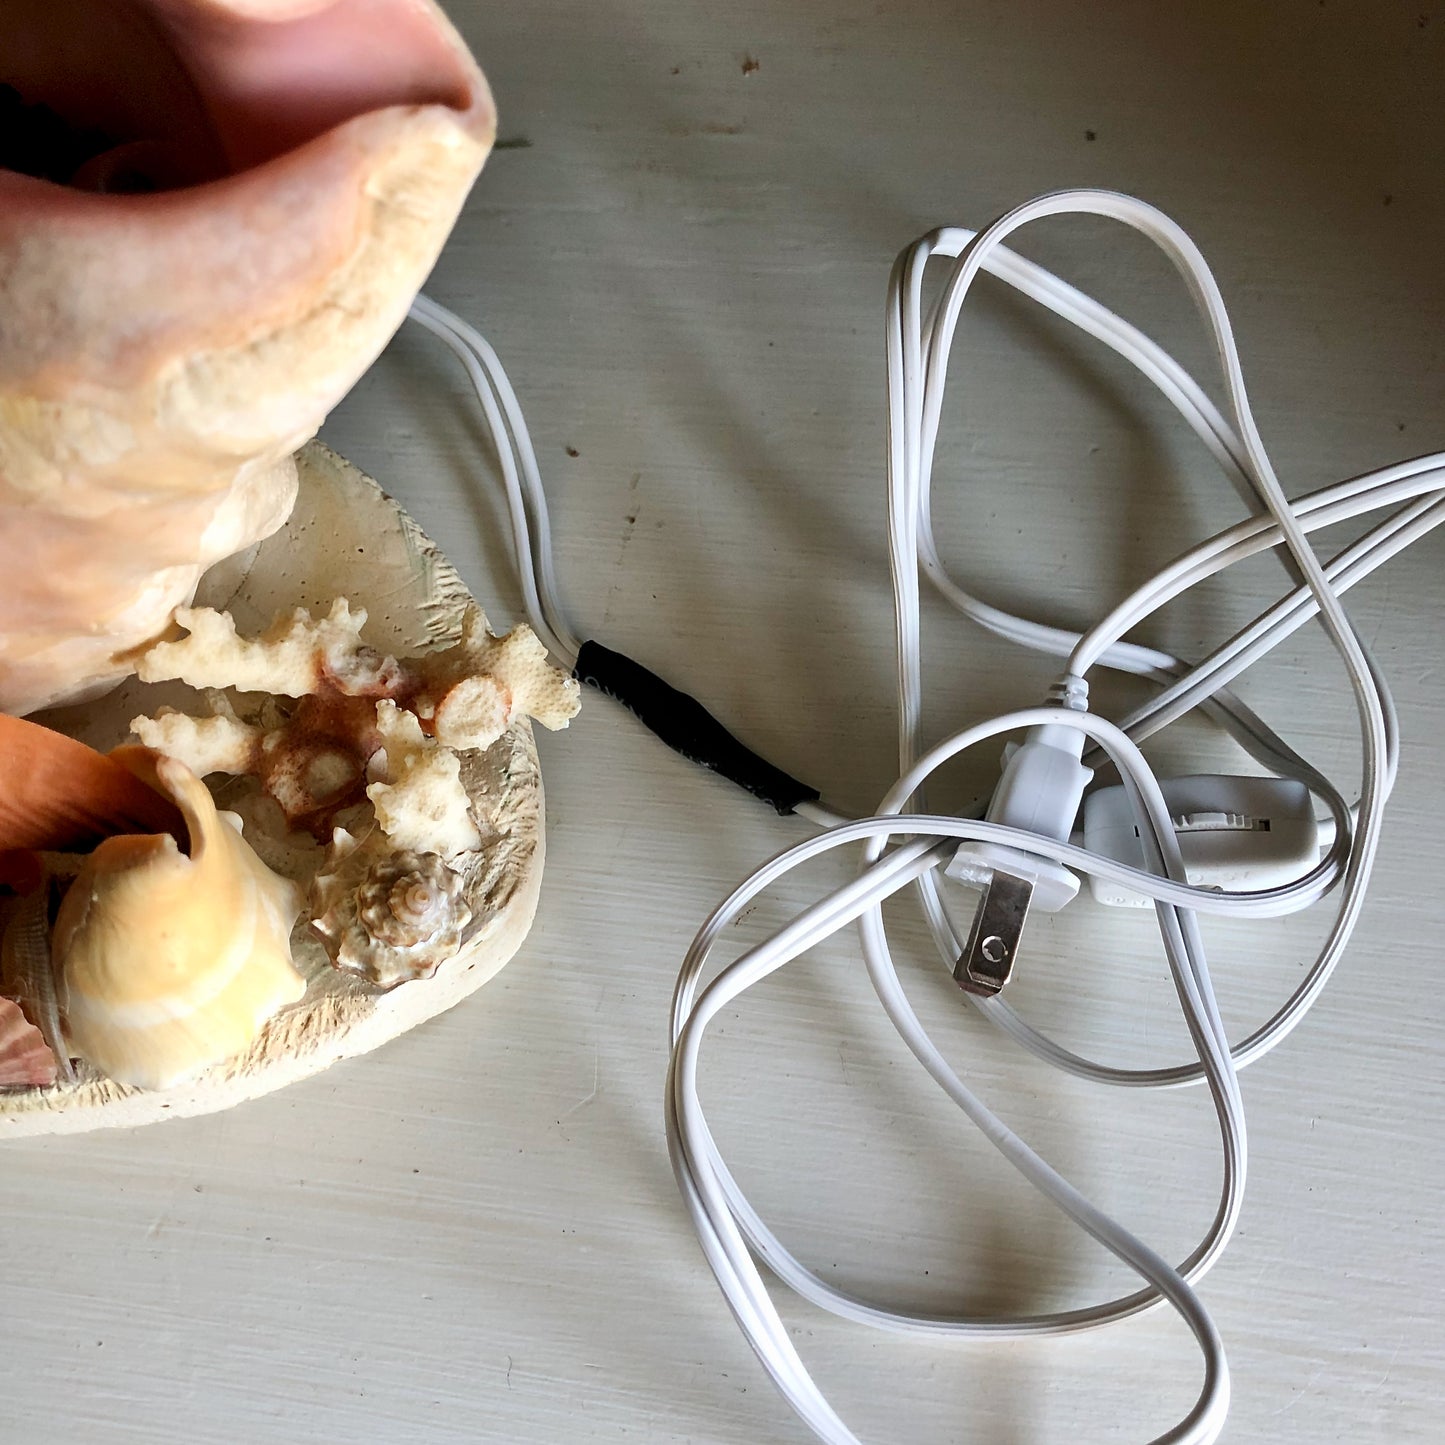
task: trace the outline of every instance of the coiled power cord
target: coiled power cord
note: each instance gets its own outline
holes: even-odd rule
[[[1152,206],[1117,193],[1078,189],[1038,197],[977,232],[948,226],[923,236],[898,256],[888,286],[888,534],[896,629],[899,777],[870,818],[848,819],[741,744],[699,704],[632,660],[578,635],[560,604],[541,474],[516,395],[492,347],[469,325],[423,295],[410,313],[466,367],[497,448],[529,622],[557,659],[632,710],[670,746],[824,831],[775,855],[731,892],[702,925],[684,959],[673,999],[665,1113],[668,1145],[682,1198],[728,1304],[769,1376],[818,1438],[839,1445],[857,1440],[813,1382],[771,1300],[760,1266],[822,1310],[891,1333],[983,1340],[1092,1330],[1166,1304],[1180,1315],[1200,1347],[1204,1373],[1196,1404],[1159,1442],[1214,1442],[1224,1426],[1231,1388],[1222,1340],[1194,1287],[1227,1245],[1242,1207],[1247,1161],[1246,1124],[1236,1071],[1273,1049],[1304,1018],[1344,953],[1361,911],[1399,758],[1399,725],[1386,683],[1343,609],[1347,590],[1445,520],[1445,453],[1404,461],[1290,500],[1282,490],[1250,410],[1240,359],[1222,297],[1202,254],[1181,228]],[[1141,1278],[1134,1292],[1061,1312],[1003,1317],[916,1314],[834,1288],[793,1257],[748,1202],[717,1149],[698,1090],[698,1064],[708,1024],[756,983],[852,924],[857,926],[871,983],[901,1039],[945,1094],[1026,1179]],[[932,471],[950,355],[963,301],[980,272],[995,276],[1120,354],[1170,400],[1253,510],[1244,520],[1187,551],[1082,635],[1006,612],[972,595],[945,570],[931,527]],[[1218,1203],[1206,1233],[1184,1259],[1171,1264],[1085,1198],[982,1102],[935,1046],[909,1004],[893,962],[882,913],[883,900],[912,885],[941,958],[984,1017],[1040,1059],[1078,1076],[1127,1088],[1206,1086],[1217,1122],[1223,1166]],[[1194,1056],[1162,1068],[1121,1069],[1071,1051],[1027,1022],[1001,996],[1030,907],[1060,908],[1077,894],[1080,879],[1152,907]],[[1224,379],[1223,410],[1170,355],[1119,316],[1002,244],[1026,223],[1075,213],[1107,217],[1143,233],[1174,263],[1205,326]],[[1061,677],[1045,703],[965,728],[925,749],[921,739],[920,573],[959,611],[986,631],[1062,660]],[[1228,689],[1234,679],[1316,617],[1338,655],[1357,705],[1363,764],[1359,799],[1347,798]],[[1272,918],[1311,907],[1333,894],[1334,921],[1312,968],[1271,1017],[1233,1045],[1220,1018],[1197,915]],[[1125,639],[1145,619],[1207,578],[1271,548],[1279,553],[1292,584],[1274,605],[1197,664]],[[828,851],[859,846],[859,874],[704,980],[719,940],[751,901],[787,873]],[[1221,725],[1266,772],[1267,780],[1193,779],[1182,814],[1177,783],[1157,778],[1139,744],[1193,709]],[[958,753],[1006,735],[1022,735],[992,798],[976,818],[928,813],[924,784]],[[1130,853],[1094,845],[1092,767],[1104,759],[1116,767],[1138,846]],[[1088,677],[1098,666],[1133,674],[1158,685],[1152,701],[1114,722],[1089,711]],[[1306,802],[1309,855],[1283,875],[1260,851],[1285,832],[1268,817],[1290,787]],[[1365,535],[1326,561],[1314,551],[1309,533],[1369,513],[1385,514]],[[942,871],[983,892],[973,920],[958,919],[938,882]],[[944,266],[943,288],[924,306],[924,273]]]

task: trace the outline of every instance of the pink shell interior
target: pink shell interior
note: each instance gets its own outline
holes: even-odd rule
[[[249,168],[303,144],[354,117],[383,107],[440,104],[465,112],[474,103],[475,71],[434,7],[411,0],[333,0],[319,5],[238,0],[4,0],[4,42],[0,49],[0,82],[14,87],[26,101],[46,105],[75,127],[95,132],[138,167],[156,168],[155,188],[194,184]],[[292,19],[257,19],[254,12],[293,13]],[[104,183],[105,168],[74,183]]]
[[[31,1025],[16,1002],[7,998],[0,998],[0,1087],[30,1086],[41,1087],[54,1084],[57,1077],[57,1061],[38,1030]]]

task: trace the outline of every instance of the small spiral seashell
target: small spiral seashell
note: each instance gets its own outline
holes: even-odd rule
[[[409,947],[428,940],[454,921],[458,882],[438,854],[404,851],[377,865],[358,891],[358,915],[367,932],[374,938],[393,947]]]
[[[463,933],[472,918],[459,875],[437,852],[388,851],[384,834],[374,832],[363,845],[343,829],[337,829],[328,856],[312,884],[312,928],[336,967],[383,988],[430,976],[461,949]]]

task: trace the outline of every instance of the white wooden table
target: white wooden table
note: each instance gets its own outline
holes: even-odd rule
[[[496,86],[503,136],[430,286],[497,344],[527,408],[554,503],[560,573],[577,624],[699,694],[751,744],[849,810],[869,810],[893,776],[891,620],[883,536],[882,297],[892,255],[942,221],[977,225],[1034,192],[1071,183],[1115,186],[1159,203],[1199,239],[1232,305],[1263,433],[1296,490],[1445,444],[1444,10],[1418,5],[1060,3],[1056,0],[747,0],[731,5],[453,0],[452,10]],[[661,1137],[666,1008],[680,955],[705,910],[759,859],[805,833],[668,754],[608,701],[594,696],[569,734],[542,737],[551,845],[541,915],[523,955],[477,998],[378,1054],[231,1114],[136,1132],[9,1145],[0,1176],[6,1362],[0,1440],[93,1445],[665,1441],[750,1445],[805,1439],[730,1319],[679,1206]],[[1231,1351],[1234,1442],[1437,1441],[1445,1377],[1440,818],[1445,809],[1440,538],[1354,593],[1350,608],[1391,676],[1405,726],[1404,769],[1370,903],[1350,957],[1304,1028],[1245,1077],[1253,1162],[1243,1228],[1203,1290]],[[706,1068],[718,1136],[760,1208],[827,1276],[930,1304],[1019,1309],[1083,1301],[1127,1281],[950,1117],[888,1031],[847,940],[772,983],[722,1028]],[[988,597],[1080,622],[1239,506],[1161,402],[1101,350],[992,289],[967,318],[940,464],[939,530],[952,565]],[[970,1350],[904,1347],[785,1302],[801,1351],[843,1415],[867,1441],[1145,1441],[1177,1418],[1197,1388],[1197,1360],[1181,1326],[1157,1315],[1094,1338]],[[1214,1206],[1218,1153],[1205,1097],[1104,1092],[1044,1071],[986,1029],[920,948],[909,977],[919,1007],[990,1101],[1077,1182],[1173,1258],[1193,1244]],[[450,554],[499,623],[521,615],[480,432],[450,358],[408,330],[333,417],[325,437],[393,489]],[[1076,1043],[1126,1063],[1175,1058],[1185,1047],[1147,917],[1080,906],[1036,926],[1017,1001]],[[1202,368],[1206,352],[1171,273],[1139,240],[1101,224],[1059,223],[1022,242]],[[1038,700],[1050,669],[970,630],[927,601],[929,732]],[[1329,652],[1312,634],[1249,680],[1245,694],[1317,763],[1352,778],[1354,726]],[[1296,980],[1324,926],[1310,919],[1207,931],[1229,1021],[1240,1035]],[[1165,616],[1150,635],[1194,655],[1276,590],[1277,572],[1261,564]],[[1197,728],[1160,741],[1163,763],[1238,761],[1227,745]],[[754,939],[847,865],[788,887],[736,931]],[[948,786],[968,797],[993,764],[978,758]]]

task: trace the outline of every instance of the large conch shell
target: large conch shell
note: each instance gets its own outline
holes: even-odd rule
[[[149,1089],[163,1089],[242,1051],[280,1008],[301,998],[306,984],[291,962],[289,935],[301,902],[296,886],[268,871],[241,836],[236,819],[218,813],[205,785],[182,764],[135,748],[114,753],[174,799],[190,829],[189,857],[168,836],[119,836],[104,841],[90,857],[61,904],[52,942],[65,1035],[74,1051],[116,1082]]]
[[[0,577],[0,711],[19,714],[96,693],[129,670],[124,653],[160,635],[176,605],[188,602],[202,569],[277,529],[291,510],[297,480],[291,456],[385,345],[435,260],[495,134],[495,111],[481,71],[431,0],[5,0],[0,65]]]

